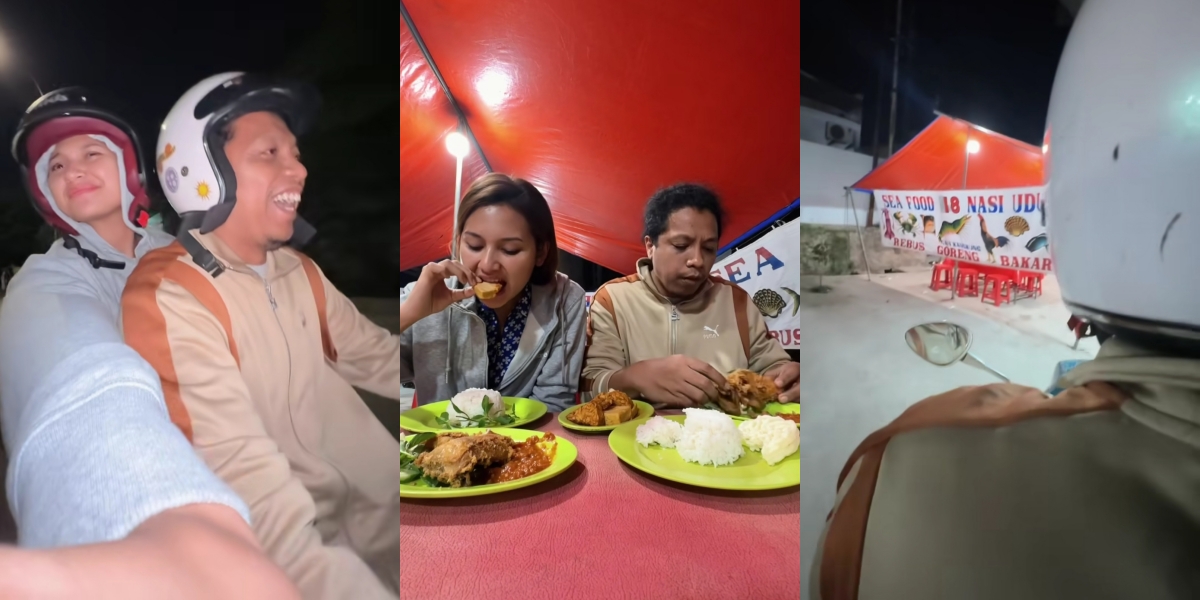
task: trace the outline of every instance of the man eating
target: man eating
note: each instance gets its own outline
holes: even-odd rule
[[[614,389],[642,398],[660,407],[688,407],[717,402],[729,387],[726,376],[738,370],[749,370],[771,380],[779,391],[779,402],[794,402],[799,396],[799,367],[767,330],[764,320],[746,292],[734,284],[710,275],[716,256],[725,215],[717,194],[702,185],[683,183],[659,191],[648,201],[644,216],[644,242],[648,257],[637,262],[637,273],[605,284],[598,290],[590,306],[587,330],[587,351],[580,388],[592,395]]]

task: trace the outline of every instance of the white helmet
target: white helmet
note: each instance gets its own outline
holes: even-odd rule
[[[169,202],[183,220],[182,234],[193,228],[208,232],[222,224],[230,213],[236,200],[236,179],[224,151],[226,126],[234,120],[248,113],[266,111],[278,114],[297,137],[310,128],[320,102],[315,89],[308,85],[281,82],[239,72],[229,72],[209,77],[192,87],[177,101],[163,122],[156,146],[156,167],[161,184]],[[297,237],[312,230],[297,217]]]
[[[1200,4],[1194,0],[1088,0],[1082,7],[1064,49],[1053,86],[1046,133],[1048,190],[1046,204],[1052,256],[1064,300],[1072,311],[1119,335],[1166,341],[1200,341],[1200,256],[1190,235],[1200,227],[1200,202],[1194,177],[1200,167],[1200,36]]]

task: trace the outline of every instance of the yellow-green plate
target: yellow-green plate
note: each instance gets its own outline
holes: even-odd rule
[[[800,414],[800,406],[799,402],[785,403],[772,402],[765,405],[762,414],[774,415],[789,414]],[[736,421],[743,421],[748,420],[748,417],[742,416],[730,416]],[[799,428],[799,423],[796,424]]]
[[[798,450],[774,466],[769,466],[759,453],[744,448],[744,455],[732,464],[721,466],[702,465],[684,461],[675,449],[663,448],[657,445],[643,446],[636,442],[636,428],[638,423],[629,422],[616,427],[609,435],[609,447],[622,461],[634,468],[667,480],[695,486],[716,489],[749,491],[781,489],[800,485],[800,459]],[[682,415],[672,415],[663,418],[682,423],[686,417]]]
[[[489,484],[458,488],[440,487],[427,487],[423,485],[400,484],[400,497],[405,498],[425,499],[430,498],[459,498],[494,494],[527,487],[552,478],[560,474],[570,467],[577,460],[577,448],[568,440],[561,436],[555,436],[557,448],[552,464],[544,470],[528,477],[513,481],[496,484]],[[506,436],[518,442],[543,433],[531,430],[500,428],[490,429],[471,429],[455,430],[470,434],[490,431],[497,434]],[[406,441],[415,436],[406,436]]]
[[[404,412],[400,416],[400,427],[407,431],[416,433],[425,432],[450,431],[460,431],[464,429],[450,429],[440,426],[435,419],[443,413],[451,411],[450,400],[423,405]],[[503,397],[507,411],[515,415],[516,421],[505,426],[509,428],[515,428],[532,422],[546,414],[547,408],[545,404],[537,400],[524,398]]]
[[[585,426],[574,423],[566,418],[566,417],[583,405],[575,405],[558,414],[558,422],[565,428],[577,431],[586,432],[603,432],[610,431],[618,427],[617,425],[603,426]],[[634,404],[638,409],[638,416],[629,422],[643,422],[649,419],[654,413],[654,408],[649,404],[638,400],[634,400]]]

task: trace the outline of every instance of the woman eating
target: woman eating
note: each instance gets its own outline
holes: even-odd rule
[[[473,182],[461,201],[452,244],[452,258],[424,266],[418,280],[402,289],[400,310],[402,383],[415,383],[417,402],[427,404],[451,398],[470,387],[497,390],[504,396],[531,398],[544,402],[551,411],[561,411],[574,402],[585,348],[585,297],[582,288],[557,270],[558,251],[551,212],[542,194],[530,182],[500,174],[489,174]]]

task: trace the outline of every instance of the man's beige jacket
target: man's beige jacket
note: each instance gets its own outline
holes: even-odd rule
[[[268,554],[281,566],[309,600],[355,600],[394,599],[398,597],[399,446],[351,386],[399,400],[399,338],[369,321],[299,252],[286,248],[269,252],[265,281],[212,234],[195,236],[226,268],[216,278],[197,266],[178,242],[148,254],[130,277],[123,296],[122,317],[126,339],[159,373],[170,414],[211,468],[239,494],[250,507],[253,529]]]
[[[582,375],[581,392],[600,393],[608,391],[612,374],[634,363],[681,354],[706,362],[725,375],[739,369],[749,369],[760,374],[790,360],[782,345],[770,335],[762,316],[745,291],[735,285],[717,277],[712,277],[704,283],[701,291],[689,300],[675,304],[658,289],[651,274],[651,259],[642,259],[637,262],[638,273],[606,284],[597,291],[590,306],[587,327],[587,351]]]

